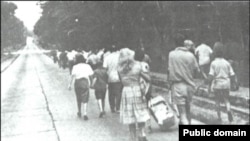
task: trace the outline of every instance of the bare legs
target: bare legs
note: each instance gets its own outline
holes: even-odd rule
[[[138,136],[137,138],[137,133],[136,124],[129,124],[129,129],[131,141],[138,141],[137,139],[139,139],[139,141],[143,141],[147,141],[146,136],[146,127],[144,122],[140,122],[142,123],[138,123],[138,129],[139,127]]]
[[[185,102],[187,103],[182,105],[177,105],[180,117],[180,124],[185,125],[190,125],[191,123],[191,106],[189,102]]]
[[[146,136],[146,128],[144,127],[146,127],[144,122],[140,122],[142,123],[138,123],[139,133],[139,138],[147,137]]]
[[[219,121],[222,121],[221,116],[221,112],[220,112],[222,109],[220,104],[223,98],[223,102],[225,103],[226,109],[228,115],[228,119],[230,123],[233,121],[233,116],[231,110],[231,106],[229,100],[229,90],[215,90],[215,94],[217,98],[215,99],[217,99],[216,102],[216,108],[218,109],[216,109]]]
[[[233,115],[232,117],[231,107],[230,103],[228,99],[224,99],[225,107],[226,105],[226,110],[228,115],[228,119],[230,123],[233,121]],[[218,120],[221,122],[222,121],[221,116],[221,112],[220,112],[222,109],[220,103],[219,99],[218,101],[217,99],[216,104],[217,110],[216,108],[217,112]]]
[[[103,106],[104,108],[103,104],[103,100],[101,99],[99,99],[97,100],[100,111],[99,119],[100,117],[101,119],[104,115],[104,113]]]
[[[129,124],[129,129],[131,141],[136,141],[137,137],[136,139],[136,124]]]

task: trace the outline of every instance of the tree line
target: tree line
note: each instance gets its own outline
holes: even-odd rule
[[[184,2],[164,1],[49,1],[41,3],[41,7],[43,10],[42,16],[35,26],[34,31],[40,44],[45,48],[51,48],[52,45],[56,45],[57,49],[65,50],[78,49],[88,50],[93,49],[109,48],[113,45],[119,48],[128,47],[134,49],[140,47],[144,47],[147,53],[154,59],[165,62],[169,51],[175,47],[173,37],[177,34],[181,34],[194,41],[197,45],[201,43],[206,43],[212,47],[215,42],[218,41],[228,44],[228,53],[230,57],[242,59],[240,54],[236,55],[234,51],[239,51],[242,53],[249,51],[249,2],[211,1],[188,1]]]
[[[17,7],[14,3],[6,2],[1,1],[1,55],[6,51],[15,50],[20,49],[24,44],[25,46],[27,34],[27,30],[22,21],[15,17],[15,11],[17,8]]]

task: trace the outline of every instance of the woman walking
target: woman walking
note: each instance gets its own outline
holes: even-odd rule
[[[89,89],[91,78],[92,74],[93,76],[93,71],[89,64],[84,63],[86,62],[86,61],[82,55],[76,55],[76,63],[73,67],[71,77],[71,79],[68,87],[70,91],[73,83],[74,81],[74,87],[76,95],[78,111],[77,115],[79,116],[77,117],[81,117],[81,105],[83,102],[84,108],[84,120],[88,120],[87,111],[87,105],[89,98]]]
[[[129,125],[130,136],[131,136],[132,141],[136,141],[137,139],[136,129],[136,125],[138,125],[139,131],[139,141],[147,141],[146,137],[145,126],[145,122],[150,119],[150,116],[148,112],[145,98],[141,91],[140,82],[140,77],[143,77],[146,81],[150,81],[150,77],[146,74],[142,72],[142,68],[140,62],[134,60],[134,52],[127,48],[123,48],[125,49],[121,49],[119,58],[118,69],[118,73],[120,78],[123,85],[121,104],[120,121],[124,124]]]

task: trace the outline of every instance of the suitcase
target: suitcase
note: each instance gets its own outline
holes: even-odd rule
[[[173,126],[175,125],[175,117],[173,112],[170,108],[170,107],[163,97],[159,95],[159,96],[154,97],[149,100],[148,104],[150,113],[153,117],[159,126],[162,131],[166,131],[167,130]]]

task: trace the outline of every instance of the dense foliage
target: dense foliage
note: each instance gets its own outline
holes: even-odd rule
[[[2,2],[1,0],[1,53],[2,53],[7,50],[14,50],[18,49],[23,46],[26,42],[26,36],[27,30],[22,21],[21,21],[16,17],[14,15],[17,8],[17,7],[14,3]]]
[[[43,14],[41,18],[36,24],[34,32],[37,36],[40,43],[44,48],[49,48],[54,44],[60,49],[68,49],[68,50],[80,48],[85,50],[103,48],[109,48],[112,44],[120,48],[124,47],[135,48],[143,46],[152,58],[163,61],[166,60],[168,52],[174,48],[173,36],[178,33],[182,34],[194,41],[197,45],[203,41],[212,47],[215,41],[221,41],[227,44],[234,44],[228,52],[232,52],[231,49],[241,53],[243,53],[249,50],[249,2],[226,2],[220,1],[216,2],[210,1],[206,2],[202,1],[193,2],[153,1],[73,1],[50,1],[42,4]],[[234,53],[230,57],[243,59]]]

